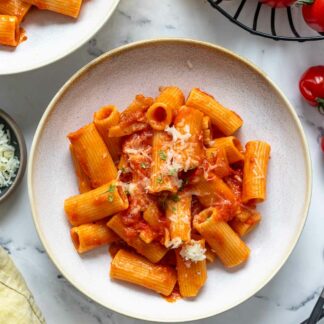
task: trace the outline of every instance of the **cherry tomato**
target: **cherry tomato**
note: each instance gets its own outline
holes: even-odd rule
[[[307,100],[310,105],[318,107],[319,110],[322,114],[324,111],[324,66],[313,66],[308,69],[302,76],[300,80],[299,85],[300,91],[303,97]]]
[[[302,11],[304,19],[309,26],[313,29],[320,33],[324,32],[324,0],[305,0],[299,2],[303,4],[303,6]]]
[[[261,3],[265,4],[274,8],[280,8],[287,7],[291,5],[297,1],[295,0],[260,0]]]

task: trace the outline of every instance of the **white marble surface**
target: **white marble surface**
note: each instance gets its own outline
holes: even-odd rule
[[[22,127],[29,148],[38,122],[49,101],[66,80],[77,70],[95,57],[106,51],[124,44],[139,40],[161,37],[183,37],[203,40],[221,45],[249,59],[264,70],[281,88],[291,101],[301,119],[310,145],[314,174],[313,198],[307,223],[297,246],[286,264],[272,281],[256,295],[238,307],[218,316],[200,322],[206,324],[216,323],[281,324],[291,324],[298,323],[307,318],[324,284],[324,220],[323,216],[324,190],[324,156],[319,149],[318,138],[324,130],[324,118],[301,100],[298,93],[297,82],[301,73],[310,65],[324,64],[324,42],[298,44],[294,43],[275,42],[250,35],[231,24],[202,0],[122,0],[116,12],[98,35],[72,55],[52,65],[33,72],[19,75],[0,77],[0,106],[11,114]],[[39,240],[34,227],[29,206],[26,181],[26,176],[22,184],[12,197],[0,206],[0,243],[10,254],[25,278],[49,324],[90,323],[111,323],[128,324],[141,322],[116,314],[93,303],[71,286],[58,272],[47,256]]]

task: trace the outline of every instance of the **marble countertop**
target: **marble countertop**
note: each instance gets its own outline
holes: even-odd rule
[[[300,75],[308,66],[323,64],[324,50],[324,41],[313,43],[293,43],[277,42],[253,36],[231,24],[204,0],[122,0],[117,10],[107,24],[93,39],[67,58],[42,69],[23,74],[0,77],[0,106],[12,115],[22,127],[29,149],[37,125],[47,105],[57,91],[70,76],[84,65],[107,50],[138,40],[162,37],[183,37],[208,41],[225,47],[249,59],[265,71],[282,89],[294,106],[303,124],[310,147],[314,174],[313,195],[308,219],[304,230],[294,251],[282,269],[268,285],[243,304],[223,314],[198,322],[206,324],[216,323],[281,324],[299,323],[308,317],[324,284],[324,220],[323,216],[324,188],[324,157],[319,148],[319,137],[324,131],[324,118],[300,99],[297,84]],[[91,323],[117,323],[122,324],[141,323],[141,321],[130,319],[103,308],[89,300],[70,285],[57,270],[49,259],[40,242],[34,227],[28,200],[26,179],[26,175],[23,183],[7,201],[0,206],[0,243],[10,254],[25,278],[37,302],[49,324]]]

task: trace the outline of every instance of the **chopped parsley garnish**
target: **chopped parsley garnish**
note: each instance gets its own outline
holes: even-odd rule
[[[142,169],[147,169],[149,167],[147,163],[142,163],[140,164]]]
[[[161,150],[157,153],[159,153],[160,159],[164,160],[164,162],[167,158],[167,156],[165,152]]]
[[[169,170],[169,175],[174,176],[176,175],[177,171],[177,169],[175,168],[173,168]]]
[[[122,173],[126,173],[126,169],[127,168],[123,167],[120,169]]]
[[[176,212],[176,208],[174,207],[172,207],[172,212]]]
[[[175,202],[181,201],[180,200],[180,199],[178,195],[176,194],[174,194],[170,196],[170,199]]]
[[[115,191],[116,187],[116,185],[110,185],[107,191],[108,192],[112,193],[113,192]]]
[[[159,175],[156,180],[157,183],[162,184],[163,182],[163,176],[161,175]]]

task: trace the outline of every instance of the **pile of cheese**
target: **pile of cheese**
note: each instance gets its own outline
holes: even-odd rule
[[[15,154],[15,148],[11,144],[11,138],[9,130],[6,130],[4,125],[0,123],[0,190],[7,187],[11,185],[15,177],[20,164],[19,160]]]

